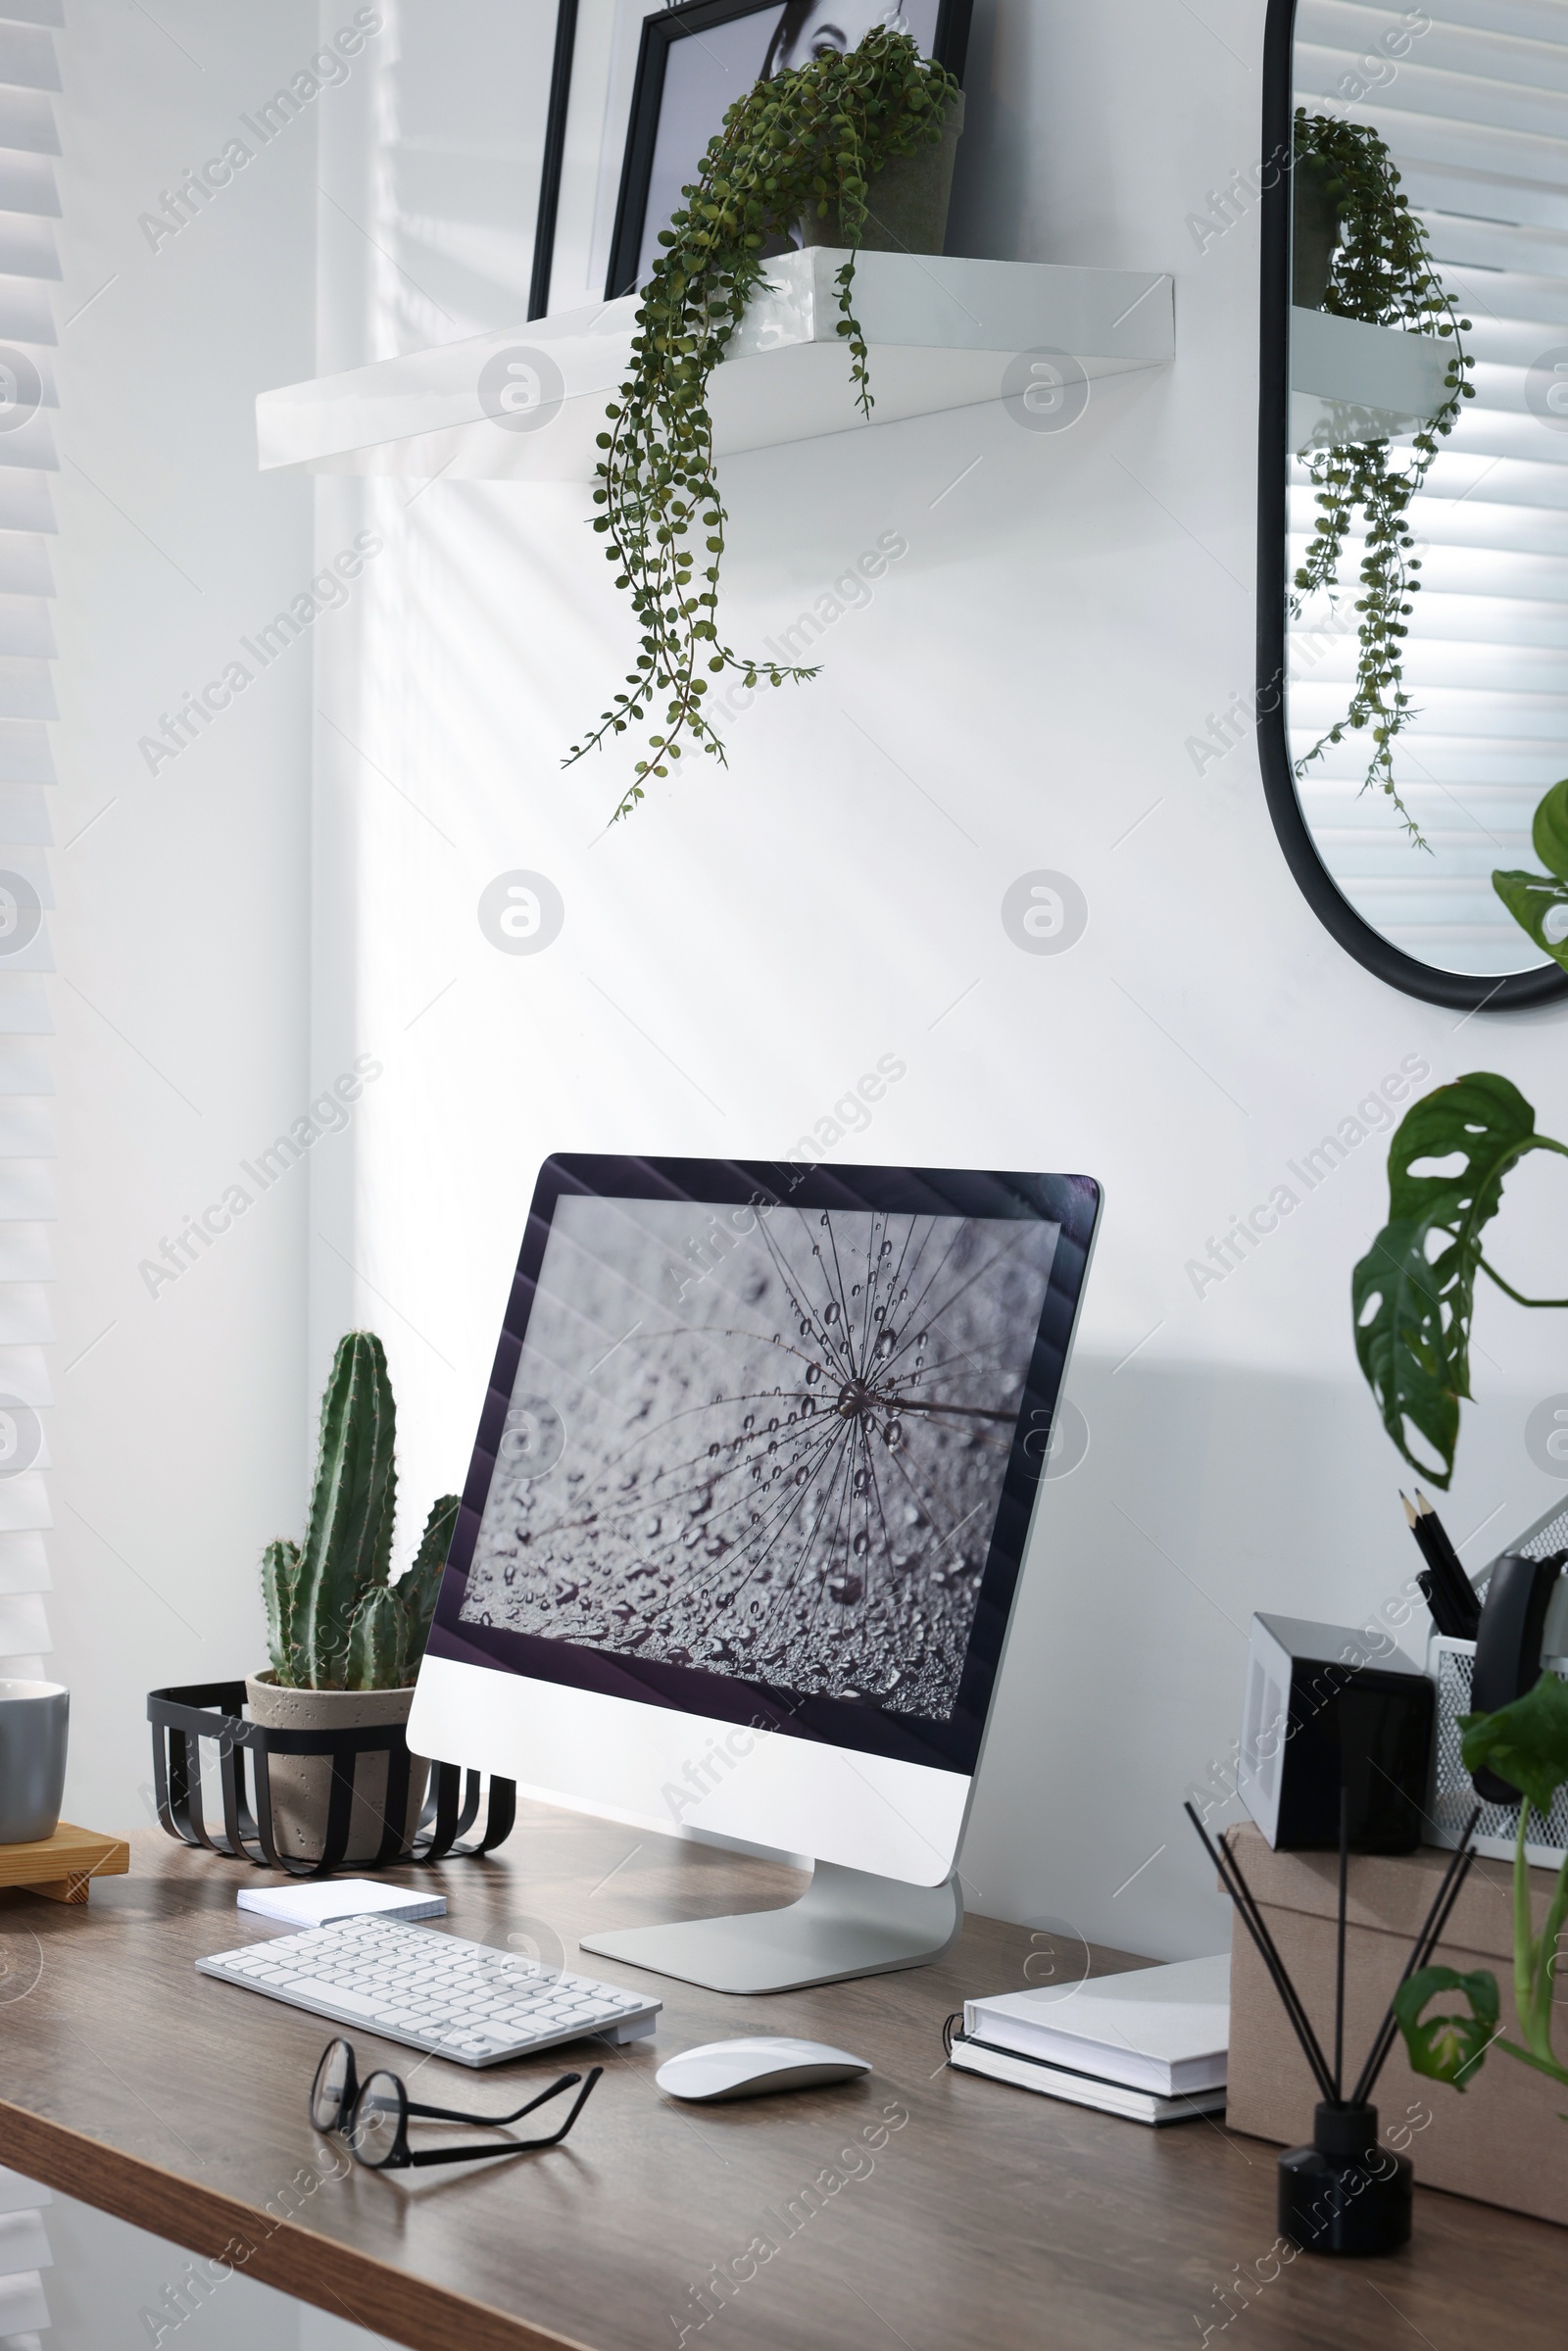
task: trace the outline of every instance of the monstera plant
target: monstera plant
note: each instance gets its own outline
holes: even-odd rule
[[[1482,1071],[1439,1088],[1412,1105],[1392,1137],[1389,1163],[1389,1219],[1352,1274],[1356,1353],[1393,1442],[1411,1466],[1442,1489],[1451,1482],[1462,1399],[1470,1398],[1469,1347],[1477,1276],[1484,1275],[1515,1302],[1532,1307],[1568,1307],[1568,1299],[1526,1297],[1485,1255],[1485,1230],[1501,1205],[1503,1180],[1526,1155],[1541,1150],[1568,1157],[1568,1145],[1538,1133],[1532,1105],[1506,1078]],[[1418,1441],[1430,1449],[1425,1460],[1413,1448]]]
[[[1506,1175],[1534,1151],[1568,1155],[1568,1146],[1537,1132],[1534,1109],[1510,1082],[1494,1073],[1473,1073],[1417,1101],[1395,1132],[1390,1151],[1390,1218],[1351,1277],[1357,1353],[1390,1436],[1407,1461],[1442,1488],[1451,1481],[1461,1400],[1470,1396],[1469,1347],[1478,1274],[1526,1306],[1568,1306],[1568,1299],[1527,1298],[1487,1260],[1485,1231],[1500,1207]],[[1501,2036],[1499,1988],[1492,1972],[1431,1967],[1416,1972],[1398,1993],[1395,2008],[1414,2071],[1463,2090],[1493,2045],[1568,2087],[1568,2069],[1553,2052],[1551,2031],[1559,1937],[1568,1922],[1568,1857],[1562,1864],[1543,1926],[1536,1932],[1526,1845],[1531,1811],[1545,1819],[1559,1787],[1568,1781],[1568,1683],[1544,1670],[1532,1690],[1501,1710],[1460,1717],[1465,1770],[1489,1768],[1521,1793],[1514,1864],[1515,2008],[1522,2041]],[[1462,1997],[1464,2010],[1423,2014],[1444,1993]],[[1436,1458],[1423,1461],[1412,1447],[1420,1440]]]
[[[1414,1973],[1396,1997],[1396,2010],[1413,2071],[1464,2090],[1494,2047],[1568,2087],[1568,2070],[1552,2046],[1553,1998],[1560,1960],[1559,1942],[1568,1918],[1568,1855],[1561,1865],[1541,1930],[1536,1931],[1526,1843],[1531,1811],[1545,1818],[1558,1788],[1568,1778],[1568,1685],[1552,1672],[1544,1672],[1532,1690],[1501,1710],[1460,1717],[1465,1768],[1489,1767],[1522,1792],[1514,1859],[1514,1994],[1521,2040],[1509,2039],[1499,2029],[1500,2001],[1497,1981],[1489,1969],[1463,1973],[1437,1965]],[[1424,2017],[1428,2003],[1442,1994],[1459,1994],[1466,2009]]]

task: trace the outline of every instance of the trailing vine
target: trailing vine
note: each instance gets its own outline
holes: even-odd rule
[[[850,54],[830,53],[757,84],[730,108],[667,229],[636,316],[630,375],[606,413],[610,430],[599,435],[595,530],[604,536],[642,631],[637,664],[597,725],[567,756],[566,766],[640,721],[658,724],[656,702],[667,696],[662,730],[653,736],[613,815],[624,817],[690,742],[724,762],[724,748],[705,709],[710,675],[736,670],[749,688],[808,679],[816,671],[736,654],[719,634],[715,609],[727,515],[716,486],[707,388],[752,295],[767,276],[764,248],[777,250],[804,217],[835,211],[850,259],[837,272],[838,304],[858,404],[868,417],[872,407],[865,343],[853,305],[855,259],[865,224],[867,183],[882,165],[941,138],[943,116],[959,85],[941,66],[923,59],[910,36],[876,27]]]
[[[1464,377],[1474,363],[1459,340],[1471,322],[1457,318],[1434,266],[1424,230],[1400,189],[1399,175],[1381,137],[1370,126],[1296,110],[1293,164],[1316,164],[1341,224],[1322,309],[1337,316],[1442,338],[1451,343],[1442,407],[1414,436],[1409,461],[1396,465],[1388,438],[1329,446],[1305,453],[1306,469],[1317,491],[1317,522],[1293,587],[1291,617],[1299,618],[1306,597],[1321,589],[1335,601],[1345,544],[1356,513],[1365,516],[1365,540],[1359,573],[1357,668],[1348,710],[1296,764],[1297,776],[1347,734],[1370,730],[1373,748],[1362,789],[1377,783],[1392,801],[1413,842],[1427,848],[1394,782],[1394,746],[1416,713],[1403,683],[1403,647],[1422,563],[1408,525],[1408,509],[1473,387]]]

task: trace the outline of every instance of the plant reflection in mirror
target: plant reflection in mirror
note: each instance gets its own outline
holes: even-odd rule
[[[1464,378],[1473,362],[1459,339],[1471,322],[1457,318],[1433,262],[1424,229],[1400,190],[1399,175],[1381,137],[1370,126],[1296,110],[1293,168],[1306,167],[1338,218],[1338,232],[1321,308],[1331,315],[1446,340],[1452,345],[1441,408],[1414,435],[1407,463],[1394,464],[1391,438],[1360,440],[1310,448],[1301,455],[1317,494],[1317,525],[1292,585],[1291,617],[1298,620],[1309,597],[1322,591],[1337,602],[1346,542],[1357,513],[1364,517],[1364,544],[1359,572],[1357,669],[1348,710],[1294,765],[1298,776],[1348,734],[1370,731],[1373,747],[1363,787],[1376,784],[1391,798],[1413,843],[1427,847],[1395,784],[1394,744],[1416,714],[1403,684],[1403,646],[1421,565],[1408,525],[1410,505],[1473,388]]]

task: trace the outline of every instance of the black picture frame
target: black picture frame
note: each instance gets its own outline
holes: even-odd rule
[[[1091,1177],[992,1171],[823,1165],[563,1154],[547,1159],[537,1180],[427,1645],[429,1656],[745,1726],[961,1774],[973,1774],[983,1739],[1086,1279],[1102,1200],[1101,1186]],[[858,1209],[1047,1221],[1058,1226],[1058,1236],[992,1531],[955,1707],[943,1721],[896,1711],[878,1702],[796,1693],[757,1680],[463,1620],[462,1607],[557,1203],[562,1197],[665,1200],[754,1210]]]
[[[1257,743],[1267,807],[1285,858],[1308,905],[1342,948],[1386,984],[1422,1001],[1465,1011],[1516,1011],[1561,1001],[1568,993],[1568,974],[1555,964],[1500,977],[1446,972],[1406,955],[1366,922],[1342,893],[1319,854],[1300,805],[1287,735],[1285,697],[1288,590],[1289,379],[1295,24],[1298,0],[1269,0],[1264,30],[1261,172],[1260,358],[1256,621]]]
[[[546,315],[548,309],[579,0],[558,0],[557,25],[550,85],[527,318],[531,321]]]
[[[679,0],[679,4],[644,20],[606,287],[607,301],[637,291],[651,176],[662,104],[667,62],[674,42],[779,5],[781,0]],[[962,81],[973,0],[940,0],[933,45],[933,58]]]

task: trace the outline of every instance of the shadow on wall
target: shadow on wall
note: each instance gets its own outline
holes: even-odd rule
[[[1396,1503],[1402,1469],[1359,1385],[1250,1367],[1131,1361],[1120,1368],[1079,1357],[1067,1391],[1078,1415],[1042,1498],[961,1867],[969,1908],[1033,1924],[1069,1926],[1090,1939],[1159,1957],[1187,1957],[1227,1945],[1230,1917],[1180,1807],[1189,1795],[1212,1827],[1239,1816],[1233,1777],[1250,1614],[1259,1609],[1371,1630],[1369,1655],[1395,1644],[1423,1662],[1429,1621],[1412,1585],[1417,1559]],[[1480,1529],[1463,1556],[1476,1568],[1544,1502],[1523,1448],[1524,1401],[1498,1397],[1487,1423],[1474,1411],[1464,1488],[1448,1514],[1457,1538]],[[1007,1788],[1038,1791],[1025,1817],[1001,1796]]]

